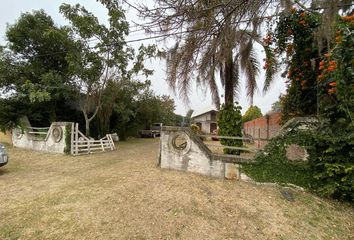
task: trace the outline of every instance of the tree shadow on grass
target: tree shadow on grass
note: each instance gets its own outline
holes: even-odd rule
[[[9,171],[8,169],[2,168],[0,166],[0,176],[7,174]]]

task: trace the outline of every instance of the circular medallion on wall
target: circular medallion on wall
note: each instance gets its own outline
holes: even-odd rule
[[[52,138],[54,141],[54,142],[58,143],[62,138],[63,132],[61,127],[53,127],[52,132],[51,131]]]
[[[23,133],[22,129],[18,128],[15,128],[13,131],[13,133],[16,137],[17,139],[21,139],[23,135]]]
[[[172,134],[171,134],[169,138],[169,145],[171,149],[180,154],[185,154],[189,151],[191,146],[191,142],[189,137],[186,133],[182,132],[177,132]]]

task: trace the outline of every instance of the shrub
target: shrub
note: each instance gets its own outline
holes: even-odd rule
[[[195,124],[191,124],[190,129],[191,127],[192,132],[196,135],[200,134],[201,131],[199,126]]]
[[[354,134],[352,130],[349,135],[345,128],[333,130],[333,126],[325,124],[316,131],[316,135],[314,138],[314,148],[310,155],[311,156],[310,163],[310,170],[313,176],[313,186],[316,192],[322,195],[349,201],[354,201]]]
[[[218,118],[218,122],[219,130],[218,134],[222,136],[242,136],[242,122],[241,107],[239,106],[235,106],[232,104],[226,104],[228,105],[223,105],[221,110],[219,111]],[[243,143],[242,144],[242,140],[226,139],[220,139],[220,143],[223,145],[230,146],[242,147]],[[230,149],[225,148],[224,151],[225,154],[231,154],[238,155],[240,154],[240,150]]]

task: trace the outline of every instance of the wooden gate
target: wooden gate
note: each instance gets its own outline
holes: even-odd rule
[[[106,136],[98,140],[88,138],[84,134],[79,131],[78,127],[78,123],[72,123],[71,134],[71,153],[72,155],[76,155],[91,154],[97,152],[112,151],[116,149],[113,141],[112,138],[111,134],[107,134]]]

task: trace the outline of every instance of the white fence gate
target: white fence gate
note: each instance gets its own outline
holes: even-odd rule
[[[91,154],[97,152],[111,151],[115,150],[115,147],[111,134],[108,134],[104,137],[98,140],[90,139],[80,132],[78,128],[78,123],[72,123],[71,138],[71,153],[72,155],[76,155]]]

